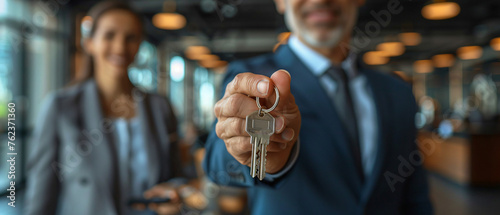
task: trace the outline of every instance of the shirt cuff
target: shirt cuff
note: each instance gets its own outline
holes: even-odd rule
[[[284,168],[278,172],[273,174],[269,173],[266,173],[266,175],[264,179],[265,180],[269,182],[272,182],[278,178],[282,176],[286,173],[292,168],[296,161],[298,157],[300,149],[300,138],[298,138],[296,143],[293,147],[291,153],[291,154]]]

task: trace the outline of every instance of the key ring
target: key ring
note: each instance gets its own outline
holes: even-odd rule
[[[274,110],[277,106],[279,102],[279,92],[277,87],[274,87],[274,88],[276,95],[276,99],[274,105],[270,108],[266,109],[262,109],[261,105],[260,104],[259,97],[256,97],[256,102],[259,109],[259,111],[258,115],[261,116],[262,112],[261,114],[262,111],[266,113],[268,113]]]

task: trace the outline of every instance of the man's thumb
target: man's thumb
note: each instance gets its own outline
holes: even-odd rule
[[[272,80],[274,84],[278,89],[279,90],[280,98],[287,99],[287,97],[291,94],[290,89],[291,75],[286,70],[282,70],[282,69],[273,73],[271,77],[270,77]]]

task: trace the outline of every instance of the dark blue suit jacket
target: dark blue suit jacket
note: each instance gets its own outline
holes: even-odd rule
[[[366,69],[359,69],[367,78],[373,94],[378,116],[379,134],[377,160],[371,177],[365,179],[364,184],[357,174],[354,159],[350,155],[345,133],[332,103],[317,78],[297,57],[286,44],[275,53],[231,64],[224,82],[225,87],[238,73],[251,72],[269,76],[278,69],[285,69],[292,75],[291,89],[301,113],[302,121],[300,136],[300,154],[295,164],[290,171],[273,182],[259,181],[250,177],[249,167],[239,164],[228,152],[223,141],[216,136],[215,130],[212,131],[207,142],[204,167],[210,179],[223,185],[248,187],[250,208],[253,214],[417,214],[432,214],[432,207],[429,198],[428,186],[415,141],[416,133],[414,118],[417,108],[410,86],[399,79]]]

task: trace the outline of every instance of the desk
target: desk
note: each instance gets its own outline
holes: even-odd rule
[[[435,147],[427,153],[424,162],[426,168],[462,185],[471,186],[500,186],[500,134],[482,133],[473,132],[465,137],[453,136],[447,139],[443,139],[437,138],[436,134],[425,131],[420,131],[418,137],[419,143],[426,142],[424,143],[431,144]]]

